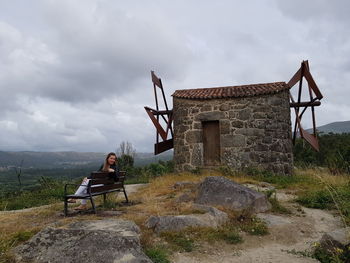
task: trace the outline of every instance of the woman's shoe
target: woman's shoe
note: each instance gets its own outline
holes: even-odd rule
[[[74,199],[69,199],[68,198],[67,203],[76,203],[76,200]]]
[[[81,204],[81,205],[75,208],[74,209],[74,210],[81,211],[87,210],[87,205]]]

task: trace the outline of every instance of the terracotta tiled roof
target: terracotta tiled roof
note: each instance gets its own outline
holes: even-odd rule
[[[177,90],[171,96],[178,98],[191,99],[208,99],[227,98],[248,97],[260,95],[273,94],[291,88],[284,82],[275,82],[273,83],[255,84],[236,86],[219,87],[195,89]]]

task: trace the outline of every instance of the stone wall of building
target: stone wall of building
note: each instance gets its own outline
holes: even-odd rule
[[[221,165],[226,165],[238,170],[248,167],[253,167],[271,171],[281,174],[291,174],[293,165],[291,123],[289,101],[289,92],[286,90],[275,94],[241,98],[207,99],[206,100],[173,98],[174,124],[174,153],[175,169],[178,171],[191,170],[204,165],[203,156],[203,138],[202,121],[219,121],[220,133],[220,145]]]

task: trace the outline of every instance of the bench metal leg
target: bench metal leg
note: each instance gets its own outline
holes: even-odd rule
[[[64,216],[67,216],[68,210],[68,206],[67,199],[65,196],[64,203]]]
[[[123,185],[123,190],[125,198],[127,203],[129,203],[128,198],[124,187]]]
[[[95,214],[97,214],[96,208],[92,197],[90,197],[90,200]]]
[[[106,194],[103,194],[104,198],[104,205],[106,202]]]

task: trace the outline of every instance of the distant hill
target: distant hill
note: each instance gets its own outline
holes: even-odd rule
[[[350,121],[345,121],[341,122],[335,122],[331,123],[321,126],[317,127],[317,131],[319,132],[326,133],[350,133]],[[312,129],[307,129],[307,131],[312,132]]]
[[[64,168],[82,166],[99,166],[103,161],[105,157],[105,153],[87,152],[38,152],[26,151],[18,152],[0,151],[0,167],[19,166],[23,159],[23,168]],[[173,151],[168,151],[155,157],[153,153],[137,153],[135,159],[135,166],[141,166],[146,165],[152,162],[156,162],[159,160],[164,160],[164,161],[172,159]]]

